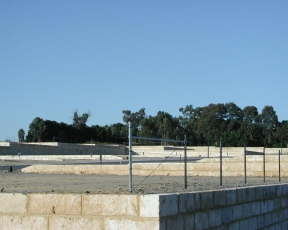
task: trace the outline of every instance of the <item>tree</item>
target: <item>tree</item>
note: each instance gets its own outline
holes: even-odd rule
[[[226,103],[225,105],[227,112],[227,119],[229,120],[233,120],[242,121],[243,119],[244,114],[243,113],[242,109],[238,107],[235,103],[231,102],[230,103]]]
[[[178,118],[177,120],[173,119],[172,115],[171,115],[168,113],[163,111],[159,111],[155,117],[153,118],[155,123],[155,127],[156,135],[157,138],[168,139],[175,139],[176,137],[174,131],[175,130],[176,130],[179,125],[178,122]],[[168,143],[163,143],[166,144]]]
[[[29,129],[28,134],[32,135],[30,136],[31,140],[29,141],[35,141],[39,142],[43,141],[43,139],[45,135],[46,128],[45,121],[42,119],[38,117],[36,117],[29,126]]]
[[[91,116],[91,112],[89,111],[85,113],[81,114],[83,115],[81,116],[78,115],[78,110],[77,108],[74,112],[73,117],[73,122],[72,126],[79,129],[87,127],[86,126],[86,122],[87,122],[89,117]]]
[[[283,120],[285,121],[280,122],[275,133],[274,134],[275,144],[274,142],[274,147],[288,147],[288,122],[287,120]]]
[[[246,121],[248,125],[252,125],[253,123],[257,123],[258,121],[258,111],[256,107],[254,106],[247,106],[243,109],[243,113],[244,117],[243,116],[244,121]]]
[[[182,115],[178,117],[181,138],[184,138],[184,135],[186,135],[187,141],[190,145],[195,144],[199,144],[199,139],[198,124],[197,126],[200,116],[201,118],[202,108],[198,107],[194,109],[192,105],[187,105],[184,109],[182,106],[179,110],[182,114]]]
[[[226,129],[223,134],[223,141],[225,141],[225,146],[239,146],[241,142],[241,136],[239,130],[243,121],[244,114],[242,109],[239,108],[235,103],[231,102],[230,103],[226,103],[225,106],[227,111],[226,128]]]
[[[133,113],[129,110],[123,110],[122,113],[124,114],[122,118],[124,122],[128,125],[128,122],[132,122],[132,135],[137,135],[138,131],[141,130],[141,126],[140,124],[142,120],[146,118],[145,109],[146,108],[142,108],[137,112]],[[128,136],[128,127],[126,130],[126,136]],[[124,129],[123,132],[125,132]]]
[[[260,113],[261,122],[263,129],[264,134],[266,137],[264,141],[265,146],[272,146],[273,142],[272,137],[273,139],[274,133],[278,124],[278,117],[272,106],[265,106],[262,110],[261,115]]]
[[[19,142],[24,142],[25,135],[25,131],[22,129],[21,128],[18,132],[18,138]]]
[[[208,106],[204,107],[202,111],[201,118],[199,119],[198,128],[201,134],[207,139],[208,132],[212,144],[212,141],[216,143],[217,145],[219,140],[223,139],[223,135],[226,130],[226,127],[225,120],[227,117],[227,112],[226,108],[224,104],[209,104]]]

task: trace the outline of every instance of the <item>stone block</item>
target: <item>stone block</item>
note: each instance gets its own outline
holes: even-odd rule
[[[200,194],[201,206],[201,210],[207,210],[215,207],[214,205],[213,192],[201,192]]]
[[[281,185],[279,185],[276,187],[277,191],[277,197],[283,196],[282,195],[283,189],[283,185],[279,184]]]
[[[247,202],[251,202],[255,200],[255,187],[249,187],[248,189],[247,187],[246,200]]]
[[[266,200],[262,201],[261,202],[261,214],[263,214],[267,213],[268,209],[268,201]]]
[[[267,205],[267,211],[270,212],[274,211],[275,205],[274,204],[274,200],[271,200],[271,199],[266,202],[268,202]]]
[[[281,224],[281,229],[288,229],[288,221],[283,221]]]
[[[195,198],[194,202],[195,200],[195,210],[200,210],[201,206],[201,204],[200,193],[194,193]]]
[[[231,205],[236,204],[237,198],[237,196],[236,189],[232,189],[230,190],[226,190],[226,197],[227,205]]]
[[[284,212],[286,211],[282,210],[279,210],[278,213],[278,220],[280,221],[284,221],[285,219],[285,213]]]
[[[165,230],[171,230],[180,229],[184,229],[184,217],[177,215],[173,216],[171,216],[166,218],[166,225]]]
[[[236,205],[232,207],[233,209],[233,215],[232,219],[235,220],[237,220],[242,219],[243,215],[243,209],[242,205]]]
[[[123,218],[119,219],[106,218],[104,221],[104,230],[129,230],[133,229],[146,230],[158,230],[160,229],[158,220],[146,220],[148,219],[143,220],[139,220],[127,219]]]
[[[268,213],[264,215],[265,225],[266,226],[268,226],[272,224],[272,217],[271,213]]]
[[[81,214],[81,195],[73,194],[28,194],[28,213],[35,214],[49,214],[51,215],[56,214],[60,215],[61,214],[70,214],[74,215]]]
[[[276,198],[277,196],[277,187],[279,186],[272,185],[271,187],[270,185],[271,198]]]
[[[279,210],[281,207],[281,198],[280,197],[275,199],[274,200],[274,206],[275,210]]]
[[[197,212],[195,215],[195,229],[199,229],[200,230],[205,229],[209,227],[209,220],[208,213],[206,212]]]
[[[90,218],[72,217],[68,217],[54,216],[49,219],[49,230],[69,230],[73,229],[102,230],[102,220],[95,218]]]
[[[255,196],[256,200],[262,200],[263,198],[263,186],[259,186],[255,188]]]
[[[215,207],[219,207],[227,205],[226,204],[226,190],[219,190],[221,191],[216,191],[212,192],[214,193],[214,203]]]
[[[277,215],[279,215],[278,211],[275,211],[271,213],[271,217],[272,223],[273,224],[277,223],[279,220],[279,216]]]
[[[0,214],[5,214],[9,213],[14,214],[26,213],[26,210],[27,196],[19,193],[12,194],[10,193],[1,193],[0,196]]]
[[[140,196],[140,216],[143,217],[161,217],[173,215],[178,214],[178,196],[173,194],[162,194],[160,195],[155,194],[151,195],[146,195]]]
[[[221,217],[222,214],[221,209],[212,209],[214,210],[209,210],[209,227],[215,227],[220,226],[222,222],[220,221],[222,220]]]
[[[251,203],[246,203],[248,204],[243,204],[242,208],[243,206],[243,218],[251,217],[252,215],[252,207]]]
[[[283,197],[279,198],[281,199],[281,208],[286,208],[287,206],[287,197]]]
[[[252,215],[259,215],[261,212],[261,202],[259,201],[255,201],[257,202],[253,202],[251,205],[252,213]]]
[[[282,188],[282,196],[287,196],[288,194],[288,184],[284,184]]]
[[[235,162],[237,163],[229,163],[225,164],[225,162],[223,166],[223,171],[226,172],[242,172],[244,168],[244,164],[243,163],[239,163]],[[219,169],[219,166],[218,167]]]
[[[257,163],[247,163],[246,167],[247,172],[259,172],[263,173],[263,166],[261,164]],[[244,166],[242,169],[243,171]]]
[[[245,220],[241,220],[239,224],[240,225],[240,229],[249,229],[249,220],[247,219],[243,219]]]
[[[194,214],[191,214],[187,215],[187,213],[184,217],[185,225],[184,229],[194,229],[194,225],[195,219]]]
[[[15,229],[20,230],[35,229],[48,230],[48,217],[30,216],[9,216],[1,215],[0,218],[0,229],[6,230],[10,229],[13,230]]]
[[[251,217],[253,218],[249,218],[248,221],[249,226],[248,229],[257,229],[257,217]]]
[[[100,215],[107,216],[105,215],[126,216],[137,216],[138,214],[138,206],[137,195],[104,195],[100,194],[102,195],[83,195],[82,210],[83,214],[86,215]]]
[[[240,222],[236,222],[229,224],[229,228],[227,229],[232,230],[240,230],[239,223]]]
[[[238,204],[245,203],[246,201],[246,193],[247,189],[245,188],[238,188],[236,189],[237,193],[237,202]]]
[[[221,217],[222,223],[226,224],[232,221],[233,217],[233,208],[231,207],[228,207],[224,208],[220,211],[222,211],[222,215]]]
[[[271,197],[271,186],[265,186],[261,187],[263,188],[263,199],[270,199]]]
[[[179,194],[179,211],[180,213],[184,213],[191,212],[195,210],[194,199],[194,194],[192,193],[182,193],[184,194]]]

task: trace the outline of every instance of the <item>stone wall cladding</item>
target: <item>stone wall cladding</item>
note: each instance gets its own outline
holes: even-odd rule
[[[112,172],[116,175],[128,175],[129,170],[127,165],[66,165],[62,166],[44,165],[33,165],[28,168],[23,169],[22,172],[45,173],[58,173],[65,174],[63,173],[86,174],[98,174],[107,175]],[[173,176],[184,176],[184,163],[176,162],[172,164],[170,163],[133,163],[132,165],[133,175],[146,176],[150,174],[152,175]],[[201,160],[191,163],[187,163],[187,176],[220,176],[220,163],[218,158],[209,158],[209,160],[205,159],[205,161]],[[222,167],[223,169],[223,177],[244,176],[244,157],[235,157],[233,158],[227,158],[223,159]],[[249,177],[264,177],[263,162],[263,157],[255,156],[249,156],[250,162],[247,162],[247,167],[246,174],[249,183]],[[265,173],[266,177],[279,177],[279,167],[278,156],[268,155],[270,156],[266,156],[266,166]],[[288,177],[288,155],[283,155],[281,158],[281,177]],[[249,194],[249,196],[253,196],[253,194]]]
[[[276,185],[270,185],[210,191],[174,194],[133,195],[75,194],[18,194],[0,193],[0,230],[13,229],[41,229],[45,230],[72,229],[96,229],[100,230],[121,229],[146,229],[153,230],[194,229],[287,229],[288,225],[288,184],[280,184]]]
[[[74,144],[69,144],[53,142],[49,143],[21,143],[13,142],[8,144],[10,146],[0,146],[0,156],[4,156],[8,155],[13,156],[18,156],[19,152],[21,155],[21,157],[27,156],[48,155],[46,156],[61,155],[65,156],[70,155],[90,156],[93,155],[125,155],[125,146],[119,145],[120,146],[114,145],[96,145]]]
[[[160,221],[165,225],[165,229],[170,229],[172,217],[174,221],[173,229],[257,229],[261,228],[278,229],[287,229],[288,217],[288,199],[287,194],[288,184],[281,184],[279,185],[267,185],[255,187],[250,187],[230,189],[215,191],[180,194],[178,196],[178,213],[170,216],[160,216]],[[177,219],[183,219],[176,228],[175,225]],[[200,203],[200,207],[196,208],[196,202]],[[184,205],[186,198],[188,206]],[[260,198],[256,196],[258,192],[260,194]],[[193,208],[190,207],[191,204],[195,204]]]

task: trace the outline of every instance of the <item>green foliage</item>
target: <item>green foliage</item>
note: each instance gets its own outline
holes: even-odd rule
[[[32,141],[37,142],[35,141],[39,142],[43,141],[45,138],[45,132],[47,127],[44,120],[38,117],[36,117],[29,126],[29,133],[31,137],[29,139]]]
[[[87,122],[89,117],[91,116],[91,112],[83,113],[82,116],[80,116],[78,115],[78,111],[77,108],[74,112],[73,117],[73,127],[80,129],[82,129],[86,127],[86,122]]]
[[[286,147],[288,138],[288,121],[279,122],[275,111],[272,106],[265,106],[262,110],[260,114],[255,106],[247,106],[242,110],[234,102],[223,104],[210,104],[207,106],[194,108],[191,104],[179,109],[180,117],[174,117],[168,113],[160,110],[155,116],[147,116],[145,112],[145,108],[141,108],[139,111],[133,112],[129,110],[122,110],[124,124],[118,123],[103,126],[95,125],[88,127],[86,123],[91,114],[86,112],[79,117],[77,109],[73,114],[73,124],[58,123],[55,121],[43,120],[37,116],[30,125],[25,141],[29,142],[34,141],[53,141],[73,143],[116,143],[120,144],[128,142],[128,130],[127,123],[132,121],[132,135],[176,140],[184,140],[184,134],[189,145],[219,145],[220,139],[224,146],[245,146]],[[18,133],[19,141],[23,141],[25,133],[21,128]],[[134,144],[155,144],[145,140],[136,140]],[[160,143],[167,145],[173,143]]]
[[[21,128],[18,132],[18,138],[19,142],[24,142],[25,135],[25,131],[22,129]]]

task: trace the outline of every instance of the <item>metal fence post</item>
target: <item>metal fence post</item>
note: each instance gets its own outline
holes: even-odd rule
[[[186,136],[185,134],[184,141],[184,188],[187,189],[187,158],[186,143]]]
[[[281,182],[281,174],[280,161],[281,160],[280,157],[281,159],[280,154],[280,149],[279,151],[279,182]]]
[[[129,191],[131,194],[132,190],[132,150],[131,152],[132,146],[132,132],[131,127],[132,125],[130,121],[129,123],[129,138],[128,136],[129,140]]]
[[[246,172],[247,174],[246,161],[246,144],[244,147],[244,180],[246,185],[247,183],[247,175]]]
[[[222,141],[220,141],[220,186],[222,186]]]

